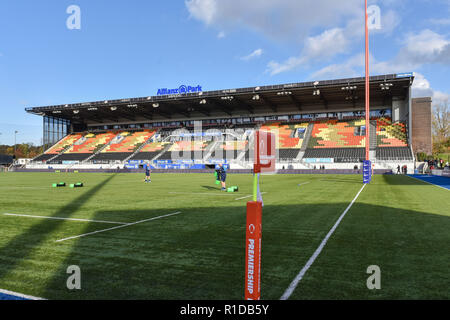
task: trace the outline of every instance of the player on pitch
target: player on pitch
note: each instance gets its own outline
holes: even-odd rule
[[[150,176],[151,172],[150,164],[149,163],[145,163],[144,165],[145,173],[145,178],[144,182],[148,183],[151,182]]]
[[[220,163],[218,168],[217,171],[219,180],[220,180],[222,188],[221,189],[222,191],[226,191],[226,170],[222,163]]]

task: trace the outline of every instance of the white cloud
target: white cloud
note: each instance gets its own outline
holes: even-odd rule
[[[425,65],[434,64],[450,65],[450,40],[444,36],[429,30],[422,30],[420,33],[407,35],[402,47],[393,59],[385,61],[379,61],[374,57],[370,55],[370,74],[387,74],[394,73],[411,72],[419,69]],[[356,54],[340,64],[333,64],[326,66],[312,74],[311,78],[315,79],[322,78],[349,77],[364,74],[364,54]]]
[[[406,39],[404,48],[400,52],[398,58],[399,61],[405,61],[405,60],[414,65],[420,65],[430,63],[441,63],[445,64],[450,63],[450,40],[444,36],[430,30],[426,29],[416,34],[409,34]]]
[[[341,78],[356,77],[361,76],[361,72],[365,65],[365,54],[359,54],[354,56],[353,56],[343,63],[339,64],[332,64],[325,67],[315,72],[308,78],[318,80]]]
[[[226,37],[226,36],[225,32],[222,31],[218,33],[217,38],[221,39]]]
[[[299,1],[277,0],[244,1],[238,0],[186,0],[185,4],[192,17],[208,25],[224,30],[244,27],[258,32],[277,40],[301,41],[308,35],[309,31],[319,27],[330,28],[345,22],[354,17],[360,15],[363,10],[363,3],[359,0],[336,1],[332,0],[305,0]]]
[[[436,19],[432,18],[434,19],[429,19],[428,22],[432,24],[442,26],[446,26],[450,25],[450,18]]]
[[[263,54],[263,50],[261,49],[257,49],[255,50],[251,53],[248,55],[241,58],[241,60],[247,61],[261,56]]]
[[[435,90],[431,87],[430,82],[426,79],[424,75],[420,73],[415,73],[415,78],[414,82],[412,86],[412,93],[413,97],[432,97],[433,102],[438,104],[444,101],[450,101],[450,94],[441,92],[442,91]]]
[[[326,30],[316,36],[305,37],[304,46],[300,56],[296,57],[291,57],[282,62],[271,61],[268,65],[266,70],[272,75],[292,70],[302,65],[306,65],[312,62],[325,61],[338,55],[346,53],[351,49],[352,45],[365,36],[364,23],[364,18],[360,15],[348,21],[347,25],[343,28],[334,28]],[[393,10],[389,10],[386,14],[382,15],[381,30],[372,30],[371,33],[378,33],[391,34],[400,22],[400,18]],[[335,72],[339,74],[348,73],[355,74],[348,64],[343,66],[333,65],[328,67],[327,70],[323,70],[324,74]]]
[[[268,63],[266,72],[268,72],[272,75],[275,75],[284,72],[289,71],[300,66],[301,65],[305,62],[305,59],[301,57],[291,57],[282,63],[279,63],[275,61],[271,61]]]
[[[268,63],[266,71],[272,75],[286,72],[315,61],[328,59],[349,51],[350,47],[364,37],[364,2],[359,0],[336,1],[332,0],[303,0],[299,1],[277,0],[244,1],[238,0],[185,0],[186,6],[192,17],[210,26],[224,30],[243,27],[260,33],[278,41],[288,41],[300,46],[298,56],[291,56],[280,62],[273,60]],[[400,16],[388,6],[398,6],[398,3],[390,0],[380,0],[380,4],[386,6],[381,11],[381,30],[373,30],[373,34],[391,34],[400,22]],[[309,34],[313,30],[323,30],[313,35]]]
[[[350,43],[344,33],[344,30],[340,28],[333,28],[325,31],[317,36],[313,37],[307,37],[305,41],[303,51],[299,57],[291,57],[281,63],[274,61],[268,63],[267,70],[272,76],[284,72],[289,71],[312,61],[324,60],[336,55],[347,51]]]
[[[215,21],[217,14],[217,5],[216,0],[190,0],[185,2],[185,6],[186,5],[192,17],[202,21],[206,24],[209,25]]]

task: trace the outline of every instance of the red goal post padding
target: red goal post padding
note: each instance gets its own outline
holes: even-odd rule
[[[274,133],[263,131],[256,131],[254,150],[254,173],[274,173],[276,170],[276,137]]]

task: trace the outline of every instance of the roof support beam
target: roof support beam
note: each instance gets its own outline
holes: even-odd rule
[[[277,107],[271,100],[266,97],[265,97],[260,94],[259,93],[260,97],[260,100],[266,104],[271,108],[273,112],[278,112],[278,108]]]
[[[211,104],[212,106],[217,108],[219,109],[230,116],[232,116],[232,113],[233,109],[230,105],[226,105],[221,102],[220,102],[216,100],[208,99],[207,102],[207,104]]]
[[[205,107],[204,105],[199,105],[201,104],[196,105],[192,104],[188,104],[189,117],[190,119],[190,113],[194,111],[196,111],[208,117],[210,117],[211,116],[210,109]]]
[[[249,113],[250,114],[254,114],[254,108],[250,105],[244,101],[240,98],[239,97],[235,97],[236,102],[241,105],[245,107]]]
[[[298,98],[292,95],[289,95],[290,100],[294,103],[299,111],[303,111],[301,102],[297,99]]]

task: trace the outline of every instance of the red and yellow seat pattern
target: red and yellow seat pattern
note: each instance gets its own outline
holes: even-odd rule
[[[274,124],[263,125],[260,130],[270,132],[276,134],[276,149],[301,149],[304,139],[300,138],[296,134],[298,129],[308,129],[308,123],[283,125],[279,123],[272,123]]]
[[[329,121],[317,122],[314,125],[309,145],[309,148],[319,149],[324,148],[364,148],[366,140],[364,136],[355,135],[355,128],[365,126],[365,120],[346,121],[330,120]]]
[[[80,134],[72,134],[67,136],[59,142],[46,151],[45,154],[53,154],[55,155],[60,153],[66,148],[73,144],[83,136]]]
[[[377,147],[408,147],[407,140],[406,125],[401,122],[392,123],[391,118],[381,118],[377,120]]]
[[[140,151],[141,152],[155,152],[162,151],[168,144],[172,144],[169,142],[151,142],[143,147]]]
[[[169,151],[179,152],[184,151],[203,151],[208,146],[208,142],[196,141],[177,141],[170,147]]]
[[[106,133],[96,134],[90,133],[86,135],[83,139],[80,139],[80,143],[75,143],[69,150],[64,153],[66,154],[71,154],[75,153],[84,154],[93,153],[97,151],[101,147],[110,142],[117,134],[110,132]]]
[[[141,131],[132,133],[128,132],[121,132],[116,138],[120,136],[124,138],[117,143],[112,143],[99,153],[127,153],[134,152],[144,143],[154,135],[156,131],[144,130],[146,131]]]
[[[241,151],[245,149],[248,143],[248,141],[225,141],[220,145],[220,149],[222,149],[226,151],[228,150],[235,151]]]

